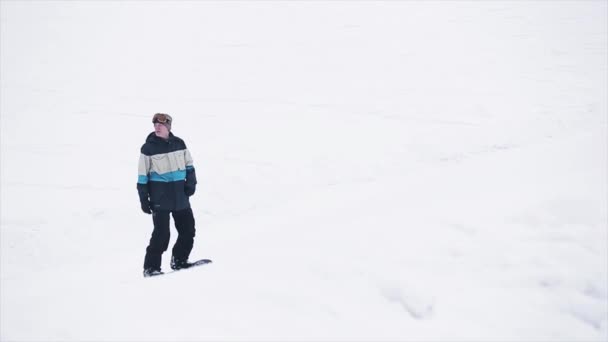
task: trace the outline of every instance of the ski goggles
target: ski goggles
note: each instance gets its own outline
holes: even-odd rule
[[[154,115],[152,121],[154,123],[171,124],[172,120],[171,116],[167,114],[162,113],[158,113]]]

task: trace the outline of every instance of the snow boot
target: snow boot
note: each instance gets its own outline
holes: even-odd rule
[[[156,276],[164,274],[162,271],[155,269],[149,268],[144,270],[143,275],[145,277],[149,277]]]
[[[171,265],[170,266],[172,270],[178,270],[188,268],[192,266],[193,264],[194,263],[190,263],[186,260],[182,260],[178,259],[174,256],[172,256],[171,263]]]

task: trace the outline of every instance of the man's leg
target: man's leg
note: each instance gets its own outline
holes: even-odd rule
[[[195,233],[195,222],[191,207],[183,210],[172,212],[176,228],[178,232],[178,237],[172,251],[174,258],[183,262],[188,261],[189,256],[192,249]]]
[[[161,265],[162,253],[167,250],[170,238],[170,218],[169,211],[157,211],[159,210],[153,212],[153,217],[154,229],[148,246],[146,250],[146,254],[144,264],[144,269],[161,270]]]

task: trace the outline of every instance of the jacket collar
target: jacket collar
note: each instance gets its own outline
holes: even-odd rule
[[[146,142],[166,142],[171,141],[175,139],[175,136],[172,134],[174,133],[169,132],[169,136],[166,140],[157,136],[156,136],[155,132],[151,132],[146,139]]]

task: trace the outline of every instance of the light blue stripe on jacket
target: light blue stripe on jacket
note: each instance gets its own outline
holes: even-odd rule
[[[159,174],[155,172],[151,172],[150,175],[149,180],[151,181],[162,182],[170,182],[181,181],[185,180],[186,176],[186,170],[177,170],[179,171],[175,171],[162,174]]]

